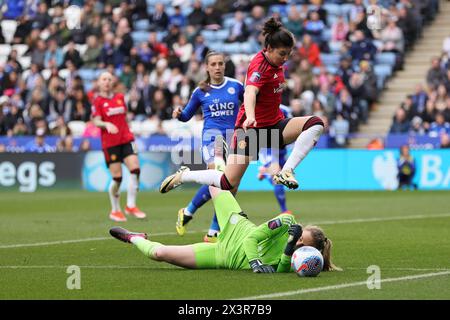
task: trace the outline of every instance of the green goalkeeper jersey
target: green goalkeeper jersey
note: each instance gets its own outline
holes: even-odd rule
[[[235,213],[231,215],[231,217],[225,228],[219,236],[218,247],[216,253],[216,258],[220,265],[226,268],[233,269],[250,269],[249,261],[256,259],[260,260],[265,264],[274,266],[278,272],[289,272],[291,268],[290,263],[291,257],[285,255],[284,250],[287,243],[289,226],[296,223],[295,218],[289,214],[280,214],[273,219],[258,226],[245,218]]]

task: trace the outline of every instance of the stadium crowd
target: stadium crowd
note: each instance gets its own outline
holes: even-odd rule
[[[402,69],[404,55],[421,35],[422,28],[433,19],[439,9],[439,0],[322,1],[318,0],[303,1],[197,0],[131,0],[127,1],[65,0],[5,0],[2,10],[0,37],[0,134],[9,137],[32,135],[40,136],[53,135],[61,137],[60,145],[70,144],[71,136],[98,137],[100,133],[90,121],[90,106],[97,89],[95,79],[104,68],[115,74],[115,90],[126,93],[132,130],[138,135],[167,134],[173,108],[185,105],[198,82],[205,78],[202,62],[208,50],[219,50],[228,54],[226,74],[243,82],[250,56],[261,49],[260,27],[269,16],[277,16],[297,38],[297,48],[285,68],[288,89],[283,92],[283,103],[290,106],[294,116],[315,114],[326,121],[335,147],[346,146],[348,134],[357,131],[360,123],[366,122],[387,78],[396,70]],[[450,52],[448,39],[445,54],[434,60],[427,79],[431,89],[427,93],[422,87],[409,97],[398,113],[406,113],[407,125],[397,119],[393,126],[393,132],[409,132],[420,115],[421,123],[420,128],[432,132],[442,110],[447,133],[450,107],[448,59]],[[79,23],[74,27],[69,25],[65,13],[72,4],[82,8]],[[369,15],[377,18],[379,8],[381,21],[368,19]],[[202,121],[199,113],[196,121]]]
[[[425,81],[426,85],[418,84],[412,93],[408,94],[396,111],[393,120],[389,133],[398,133],[416,135],[428,135],[432,137],[439,137],[441,148],[450,148],[450,36],[444,40],[441,54],[432,58],[431,64],[426,76]]]

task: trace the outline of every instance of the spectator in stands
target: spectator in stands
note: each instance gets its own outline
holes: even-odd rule
[[[298,39],[303,35],[304,31],[304,30],[303,26],[304,22],[301,18],[300,13],[295,5],[291,5],[288,12],[288,18],[286,23],[285,24],[286,28],[292,32],[296,38],[297,39]],[[260,32],[259,30],[258,33]]]
[[[6,6],[6,10],[3,14],[3,19],[6,19],[15,20],[21,16],[22,16],[26,4],[25,1],[10,0],[6,0],[5,2]]]
[[[174,13],[173,15],[169,17],[169,24],[172,25],[176,25],[181,28],[184,28],[186,25],[186,18],[182,12],[180,6],[176,5],[175,7],[174,5]]]
[[[446,122],[445,119],[444,115],[442,112],[438,112],[435,117],[435,121],[431,123],[429,131],[429,135],[432,137],[439,137],[444,134],[450,134],[450,123]]]
[[[34,29],[38,29],[42,30],[47,28],[52,22],[52,19],[48,13],[48,7],[46,2],[45,1],[41,1],[38,7],[38,11],[34,18],[32,19],[33,23],[32,26]]]
[[[350,125],[348,120],[344,118],[342,114],[338,113],[335,120],[332,121],[330,128],[330,136],[332,139],[332,146],[336,148],[345,148],[348,144],[348,136],[350,132]]]
[[[245,17],[242,11],[236,11],[234,17],[234,22],[232,26],[231,25],[230,33],[228,37],[225,42],[231,43],[238,42],[243,42],[247,41],[249,34],[248,28],[244,20]]]
[[[335,107],[336,101],[336,95],[331,92],[328,82],[323,82],[320,86],[320,88],[316,96],[323,106],[325,112],[328,117],[334,116]]]
[[[83,139],[79,147],[78,151],[82,152],[86,152],[91,150],[91,144],[89,139]]]
[[[408,120],[410,121],[416,116],[420,116],[420,114],[417,110],[417,106],[414,103],[413,98],[412,100],[412,95],[408,95],[405,99],[401,104],[400,106],[405,112]]]
[[[312,66],[317,67],[321,65],[320,52],[319,46],[315,43],[314,44],[312,37],[308,34],[303,35],[303,40],[299,49],[298,50],[301,59],[307,59],[307,60]]]
[[[55,136],[64,137],[68,135],[71,135],[71,131],[66,122],[65,121],[63,116],[59,116],[56,120],[52,125],[52,128],[50,128],[50,134]]]
[[[205,13],[206,17],[205,24],[205,29],[210,30],[219,30],[221,27],[222,16],[220,11],[215,8],[215,7],[211,5],[207,7],[206,6]]]
[[[3,94],[6,95],[11,96],[15,93],[21,92],[20,91],[20,84],[21,80],[20,80],[16,71],[12,71],[7,74],[4,77],[2,81],[1,87],[3,91],[2,95]]]
[[[415,92],[412,96],[412,101],[415,106],[416,106],[417,110],[417,111],[420,115],[423,111],[424,112],[427,100],[428,100],[428,96],[424,89],[424,88],[422,84],[417,84],[415,88]]]
[[[395,114],[389,133],[396,134],[401,134],[406,133],[409,131],[410,127],[410,123],[407,118],[405,112],[402,108],[398,108]]]
[[[56,40],[52,39],[48,41],[48,48],[45,52],[44,61],[44,67],[49,69],[50,68],[55,67],[59,69],[62,66],[63,62],[63,54],[62,49],[58,47]]]
[[[397,12],[398,20],[398,25],[403,32],[405,39],[405,47],[410,49],[418,37],[421,27],[421,23],[411,10],[402,3],[398,8],[398,14]]]
[[[311,11],[309,17],[304,23],[304,32],[310,35],[312,39],[312,41],[316,43],[320,46],[322,42],[322,35],[323,31],[326,27],[325,23],[321,20],[320,21],[319,13],[316,11]]]
[[[18,52],[16,49],[12,49],[7,58],[7,59],[4,69],[8,72],[11,70],[13,70],[17,72],[19,74],[21,74],[23,70],[21,63],[18,60]]]
[[[202,1],[200,0],[195,0],[193,4],[193,9],[191,13],[189,14],[187,18],[189,25],[192,25],[198,27],[198,28],[204,26],[206,23],[206,15],[202,7]]]
[[[422,118],[424,122],[423,124],[425,129],[428,131],[430,127],[431,123],[435,121],[435,119],[437,112],[434,100],[430,99],[429,99],[426,104],[426,106],[424,111],[421,115],[421,119]]]
[[[397,26],[397,17],[392,17],[388,19],[388,25],[381,31],[380,39],[383,43],[381,51],[384,52],[391,52],[395,53],[396,57],[396,61],[395,70],[401,70],[403,66],[404,41],[403,31]]]
[[[59,116],[63,116],[66,122],[70,120],[70,115],[71,111],[70,104],[70,98],[66,96],[66,91],[63,87],[59,87],[56,91],[56,95],[50,97],[47,114],[47,121],[50,122],[55,121]]]
[[[443,134],[442,136],[441,134],[440,141],[440,148],[450,148],[450,135],[448,134]]]
[[[130,90],[129,95],[129,99],[127,103],[128,109],[128,118],[133,121],[143,121],[147,119],[148,115],[152,111],[147,112],[144,102],[140,95],[138,90],[134,88]]]
[[[167,28],[169,24],[169,18],[165,11],[165,6],[161,3],[156,3],[155,7],[154,12],[149,18],[150,25],[152,30],[161,31],[167,30]]]
[[[348,23],[344,20],[344,16],[343,15],[339,15],[337,19],[334,22],[331,27],[332,32],[331,33],[331,40],[335,42],[345,41],[347,33],[348,33],[349,29]]]
[[[79,87],[74,90],[74,94],[70,101],[70,121],[80,121],[87,122],[90,118],[91,114],[90,109],[91,111],[90,104],[83,90],[83,88]]]
[[[362,120],[363,123],[367,123],[368,118],[369,114],[369,107],[367,99],[368,96],[364,82],[364,77],[362,73],[356,72],[351,75],[348,89],[351,95],[353,100],[353,104],[356,109],[356,113],[358,114],[358,118]]]
[[[100,47],[97,40],[96,36],[92,35],[90,35],[87,39],[87,48],[83,55],[82,56],[82,63],[84,68],[87,68],[92,69],[97,67],[98,65],[100,54],[102,49]]]
[[[39,39],[36,44],[31,54],[31,63],[35,63],[36,64],[40,67],[44,67],[44,62],[47,48],[44,40],[40,39]]]
[[[365,89],[367,95],[366,97],[368,101],[369,105],[370,105],[378,100],[377,78],[368,61],[364,60],[363,59],[360,63],[360,71],[363,78]]]
[[[303,109],[302,103],[300,99],[294,99],[292,100],[291,101],[291,108],[292,116],[295,117],[305,116],[306,115],[304,110]]]
[[[411,121],[411,126],[409,131],[409,135],[423,135],[426,133],[425,129],[422,124],[423,122],[423,120],[419,117],[421,116],[414,116],[412,120]]]
[[[448,55],[450,58],[450,35],[446,37],[443,41],[442,51]]]
[[[60,140],[57,141],[56,150],[58,152],[74,152],[75,150],[73,142],[73,137],[70,135],[58,139]]]
[[[48,152],[52,152],[56,151],[49,145],[45,142],[45,130],[41,128],[38,128],[36,132],[35,139],[29,143],[24,147],[27,152],[44,153]]]
[[[247,27],[249,28],[250,36],[255,39],[259,37],[266,18],[265,11],[265,9],[260,5],[256,5],[251,9],[250,16],[253,22]]]
[[[354,33],[354,41],[353,41],[349,52],[353,59],[353,62],[357,64],[362,60],[367,60],[373,62],[375,58],[375,54],[377,53],[377,47],[373,44],[372,40],[366,38],[363,32],[357,29]]]
[[[434,57],[431,63],[431,67],[428,71],[426,80],[428,85],[430,89],[434,90],[438,87],[440,83],[445,81],[445,77],[446,77],[440,66],[440,61],[438,57]]]
[[[188,64],[191,57],[193,53],[193,45],[187,41],[186,35],[182,34],[181,34],[178,39],[176,43],[174,43],[173,48],[174,51],[177,57],[178,57],[182,64],[182,72],[186,72],[187,70]]]
[[[65,67],[67,61],[71,61],[77,69],[79,69],[83,63],[83,61],[78,50],[75,47],[75,42],[72,40],[70,40],[67,46],[67,49],[65,54],[64,55],[62,66]]]
[[[160,121],[173,119],[172,118],[172,109],[169,104],[170,102],[162,90],[158,88],[153,94],[152,103],[152,114],[156,116]]]
[[[154,86],[154,87],[158,86],[158,81],[162,81],[166,86],[170,79],[171,73],[171,71],[167,68],[168,64],[168,63],[166,59],[160,59],[156,64],[156,66],[154,70],[150,73],[149,80],[150,85]]]

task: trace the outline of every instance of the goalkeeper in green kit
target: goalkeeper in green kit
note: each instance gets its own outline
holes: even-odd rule
[[[331,263],[331,240],[326,238],[322,230],[315,226],[308,226],[304,228],[296,222],[294,216],[290,214],[281,214],[267,222],[257,226],[248,219],[231,193],[212,186],[210,190],[221,232],[216,243],[197,243],[183,246],[165,245],[149,240],[147,234],[132,232],[120,227],[110,228],[110,234],[119,240],[133,244],[146,256],[157,261],[163,261],[181,267],[193,269],[251,269],[257,273],[289,272],[291,268],[291,256],[296,249],[302,246],[312,246],[316,248],[322,253],[324,260],[323,272],[339,269]]]

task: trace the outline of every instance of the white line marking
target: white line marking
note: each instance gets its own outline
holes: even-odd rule
[[[385,217],[366,218],[343,220],[320,221],[312,222],[308,222],[308,224],[330,225],[339,224],[343,224],[373,222],[389,221],[402,220],[425,219],[430,218],[441,218],[450,217],[450,213],[445,213],[443,214],[418,215],[403,216]]]
[[[4,245],[0,246],[0,249],[16,248],[27,247],[45,246],[52,245],[67,244],[72,243],[76,243],[94,241],[98,241],[114,239],[111,237],[100,237],[96,238],[85,238],[83,239],[65,240],[49,242],[30,243],[28,244],[18,244]],[[177,233],[173,232],[166,232],[164,233],[160,233],[150,234],[151,237],[173,235]],[[188,231],[185,233],[193,233],[208,232],[204,230],[205,231]]]
[[[0,266],[0,269],[58,269],[63,268],[61,269],[66,269],[69,265],[63,266],[65,265],[28,265],[30,266],[24,265],[11,265],[9,266]],[[83,269],[155,269],[155,267],[149,266],[151,265],[145,266],[130,266],[110,265],[93,265],[89,266],[77,266]],[[172,269],[175,267],[159,267],[158,265],[157,269]]]
[[[389,217],[380,217],[361,219],[354,219],[330,221],[319,221],[303,223],[306,224],[330,225],[337,224],[356,223],[389,221],[402,220],[422,219],[435,218],[441,218],[450,217],[450,213],[443,213],[445,214],[422,215],[401,216]],[[101,237],[97,238],[90,238],[70,240],[65,240],[50,242],[46,242],[23,244],[16,244],[4,245],[0,246],[0,249],[18,248],[27,247],[31,247],[53,245],[94,241],[108,240],[112,237]],[[150,234],[151,237],[158,236],[162,236],[175,235],[175,232],[168,232],[164,233],[160,233]],[[206,230],[201,231],[189,231],[186,233],[197,233],[206,232]]]
[[[305,289],[293,291],[282,292],[270,294],[255,296],[246,297],[242,298],[232,299],[230,300],[245,300],[268,299],[277,298],[308,293],[325,291],[342,289],[346,288],[359,286],[363,286],[367,285],[367,281],[359,281],[361,282],[347,283],[337,285],[327,286],[315,288]],[[413,280],[433,277],[450,275],[450,271],[444,271],[446,272],[432,273],[415,275],[411,276],[407,276],[395,278],[389,278],[380,280],[380,282],[384,283]]]
[[[394,271],[439,271],[450,271],[450,268],[396,268],[384,267],[380,267],[381,270]],[[361,267],[345,267],[345,270],[367,270],[367,268]]]

